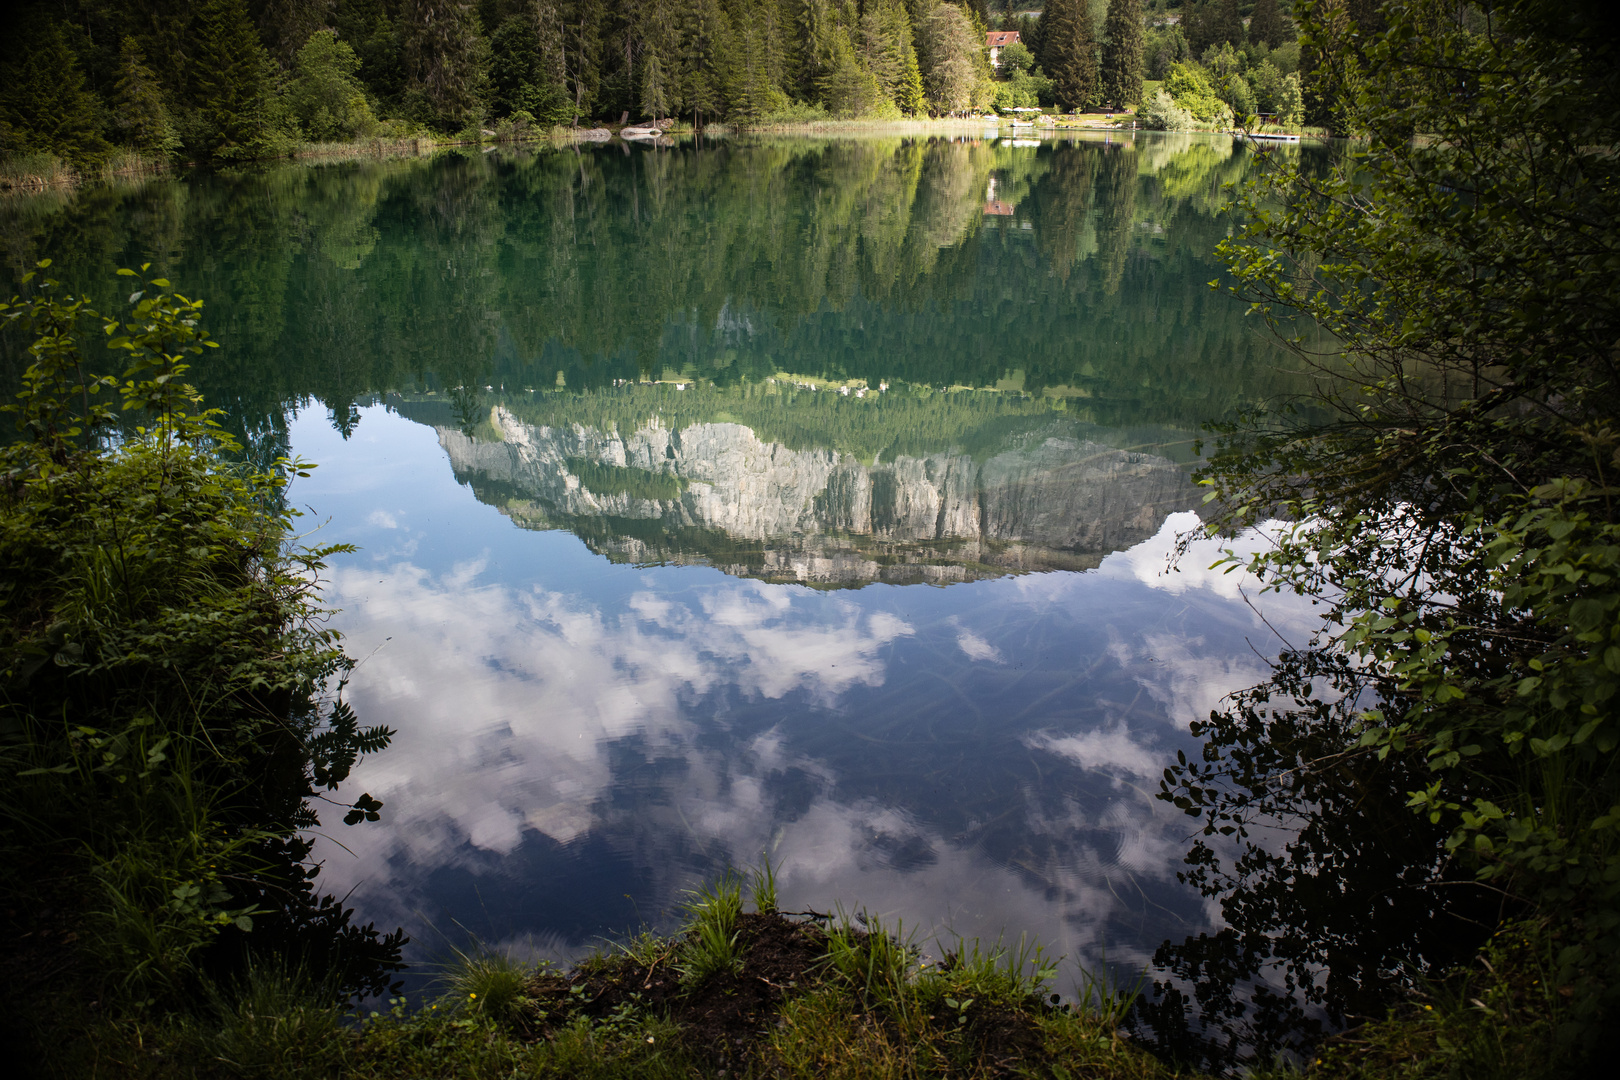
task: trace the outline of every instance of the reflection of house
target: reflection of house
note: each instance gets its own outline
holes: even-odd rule
[[[1021,43],[1020,32],[997,31],[986,33],[986,41],[991,67],[997,66],[1000,53],[1003,48],[1014,43]]]
[[[986,200],[983,213],[987,215],[1004,216],[1013,216],[1016,205],[1001,201],[997,198],[997,179],[993,176],[989,178],[986,193]]]

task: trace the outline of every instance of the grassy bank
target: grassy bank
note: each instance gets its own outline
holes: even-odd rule
[[[322,997],[309,979],[277,965],[260,967],[229,987],[211,989],[191,1012],[99,1022],[91,1039],[63,1060],[61,1074],[111,1073],[138,1077],[715,1077],[1040,1077],[1157,1078],[1178,1075],[1118,1035],[1117,1025],[1128,996],[1095,991],[1080,1005],[1059,1005],[1047,985],[1055,970],[1037,951],[967,945],[936,966],[922,963],[917,950],[875,920],[776,912],[768,870],[745,883],[734,873],[690,895],[685,926],[672,937],[644,935],[598,951],[567,972],[517,963],[495,952],[463,955],[445,969],[438,995],[411,1008],[398,998],[363,1016],[347,1015]],[[744,912],[746,891],[755,910]]]

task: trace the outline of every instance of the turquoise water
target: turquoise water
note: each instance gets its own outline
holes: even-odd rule
[[[1142,965],[1160,942],[1215,926],[1212,907],[1177,881],[1189,820],[1153,797],[1166,762],[1198,746],[1186,729],[1228,691],[1258,680],[1279,640],[1202,543],[1170,574],[1166,559],[1202,501],[1190,478],[1203,423],[1301,388],[1237,302],[1213,289],[1224,185],[1252,166],[1226,137],[1142,135],[1088,140],[743,140],[336,163],[161,181],[0,206],[0,237],[12,273],[47,254],[66,283],[113,301],[112,268],[147,262],[206,303],[207,326],[222,344],[195,380],[261,458],[294,452],[321,465],[290,490],[314,541],[358,544],[332,565],[327,593],[358,666],[347,693],[362,718],[400,733],[354,784],[386,802],[383,823],[327,831],[323,880],[370,920],[411,930],[419,959],[474,936],[530,955],[567,957],[615,932],[667,924],[685,889],[726,866],[772,858],[786,908],[864,907],[935,938],[1032,934],[1072,960]],[[1309,615],[1272,599],[1266,615],[1285,634]]]

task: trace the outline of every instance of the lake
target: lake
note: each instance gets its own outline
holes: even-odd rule
[[[419,961],[475,939],[531,956],[567,959],[617,933],[672,924],[685,890],[727,868],[772,861],[787,910],[864,909],[916,931],[925,948],[1028,933],[1072,962],[1140,969],[1160,943],[1219,926],[1218,909],[1177,880],[1191,821],[1155,796],[1165,764],[1200,747],[1187,729],[1229,691],[1260,680],[1283,635],[1310,625],[1309,611],[1209,567],[1222,545],[1203,540],[1169,573],[1177,536],[1197,525],[1202,424],[1303,388],[1240,302],[1215,289],[1224,189],[1253,167],[1247,150],[1224,136],[1137,134],[1053,139],[707,139],[674,145],[442,152],[429,158],[287,166],[9,201],[0,207],[0,240],[11,276],[47,255],[65,284],[113,305],[112,269],[145,262],[206,303],[206,326],[223,346],[192,374],[259,460],[295,453],[320,465],[289,490],[311,542],[357,545],[332,561],[326,595],[358,665],[345,693],[363,720],[399,733],[344,789],[384,800],[383,821],[346,829],[328,812],[322,881],[369,921],[408,928]]]

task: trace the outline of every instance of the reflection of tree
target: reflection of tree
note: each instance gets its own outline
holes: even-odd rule
[[[197,375],[210,399],[224,405],[244,431],[270,432],[288,404],[312,396],[343,417],[351,403],[379,390],[462,386],[552,387],[560,369],[570,389],[671,370],[729,385],[787,370],[843,377],[984,386],[1022,368],[1027,389],[1067,388],[1088,420],[1185,423],[1244,406],[1276,383],[1269,354],[1242,332],[1241,308],[1209,293],[1207,252],[1226,227],[1215,216],[1221,182],[1246,168],[1246,158],[1202,137],[1144,137],[1140,144],[1061,143],[1031,150],[971,142],[747,140],[662,152],[543,152],[529,156],[441,154],[431,159],[284,169],[119,188],[88,188],[65,200],[14,200],[0,215],[0,233],[13,271],[48,253],[72,285],[121,264],[145,261],[188,288],[207,281],[209,327],[227,347]],[[1018,220],[981,218],[983,191],[990,174],[1017,198]],[[17,346],[7,341],[3,361],[16,372]]]
[[[1284,653],[1268,682],[1235,695],[1234,705],[1193,728],[1221,757],[1174,765],[1160,795],[1205,823],[1181,877],[1220,901],[1226,929],[1161,946],[1154,959],[1164,977],[1134,1018],[1137,1026],[1178,1059],[1226,1069],[1246,1059],[1264,1060],[1277,1050],[1352,1016],[1381,1016],[1393,994],[1415,990],[1421,978],[1464,962],[1504,915],[1498,894],[1471,885],[1471,875],[1435,862],[1448,830],[1411,815],[1406,798],[1425,772],[1420,751],[1379,761],[1371,753],[1349,753],[1367,696],[1387,689],[1344,660],[1311,651]],[[1187,1011],[1188,991],[1197,1003],[1196,1029]]]

